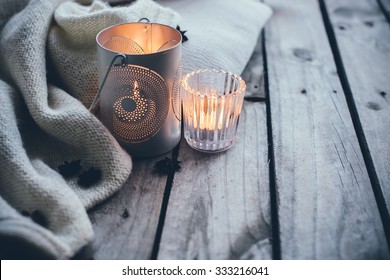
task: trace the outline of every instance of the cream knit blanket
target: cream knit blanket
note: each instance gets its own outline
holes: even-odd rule
[[[187,34],[190,39],[183,47],[183,71],[197,68],[214,67],[241,73],[252,52],[259,32],[271,13],[268,8],[254,0],[241,0],[240,4],[246,6],[241,12],[235,11],[236,0],[199,1],[198,8],[212,2],[222,10],[219,15],[214,8],[197,14],[205,18],[197,18],[194,1],[177,0],[154,2],[150,0],[139,0],[127,6],[111,8],[108,4],[97,1],[86,6],[64,0],[1,0],[0,7],[0,258],[14,257],[69,258],[93,239],[93,231],[86,210],[109,197],[121,187],[130,174],[132,165],[130,157],[119,145],[99,120],[86,109],[97,90],[96,34],[105,27],[119,23],[137,21],[143,17],[175,27],[179,23],[189,30]],[[243,20],[228,19],[222,23],[223,16],[234,13]],[[163,7],[162,5],[170,6],[179,12]],[[22,254],[21,249],[29,251]]]

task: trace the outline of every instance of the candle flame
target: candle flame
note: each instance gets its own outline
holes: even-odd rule
[[[198,127],[201,129],[213,130],[217,129],[220,130],[229,125],[229,116],[225,116],[226,112],[228,112],[230,108],[225,108],[225,104],[226,102],[224,98],[211,97],[213,98],[204,96],[200,98],[199,106],[194,106],[194,128]],[[200,120],[198,125],[197,120]]]

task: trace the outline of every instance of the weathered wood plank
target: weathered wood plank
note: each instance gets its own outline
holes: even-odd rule
[[[133,169],[128,181],[118,193],[108,200],[90,211],[89,216],[91,220],[95,231],[94,254],[94,259],[150,259],[157,227],[167,177],[158,175],[153,172],[154,163],[165,156],[161,156],[152,159],[135,161],[133,165]]]
[[[265,104],[261,103],[244,102],[244,107],[240,121],[236,146],[230,150],[221,154],[213,155],[202,154],[191,149],[183,140],[181,145],[179,158],[183,161],[183,170],[175,175],[174,181],[158,257],[164,259],[184,258],[189,259],[270,259],[272,255],[268,183],[267,142]],[[261,101],[264,97],[264,88],[262,80],[263,65],[261,44],[260,37],[256,49],[242,75],[247,84],[246,97],[251,97],[253,101]]]
[[[270,259],[272,255],[270,210],[269,201],[267,151],[267,140],[265,103],[257,102],[245,102],[238,129],[236,145],[226,152],[214,155],[202,154],[191,149],[183,140],[181,144],[179,158],[182,162],[182,171],[175,174],[174,182],[167,212],[158,258],[167,259]],[[242,76],[248,85],[247,96],[256,97],[254,101],[259,101],[258,97],[264,96],[264,89],[262,81],[262,57],[261,42],[260,37],[255,51]]]
[[[269,240],[271,235],[267,158],[267,143],[265,107],[263,103],[257,103],[245,102],[237,133],[237,142],[235,146],[223,153],[211,155],[201,153],[191,149],[183,139],[180,149],[179,158],[182,162],[182,171],[175,174],[172,190],[158,255],[158,259],[208,259],[271,258],[271,244]]]
[[[333,0],[326,0],[329,16],[334,28],[340,53],[356,107],[364,134],[387,206],[387,210],[390,211],[390,96],[390,27],[379,7],[377,1],[373,0],[356,1],[348,0],[337,1]]]
[[[317,1],[298,1],[266,0],[274,11],[274,15],[266,28],[266,45],[273,140],[275,159],[276,185],[279,198],[279,219],[282,259],[364,259],[389,257],[381,220],[343,92],[339,80]]]

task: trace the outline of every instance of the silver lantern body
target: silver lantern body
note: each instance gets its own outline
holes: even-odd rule
[[[180,61],[181,57],[181,34],[175,29],[162,24],[137,22],[122,24],[103,29],[97,36],[98,52],[98,66],[100,90],[100,115],[102,121],[122,146],[132,155],[136,157],[149,157],[165,153],[172,149],[179,143],[181,135],[181,106],[179,88],[181,73]],[[119,65],[112,63],[119,54],[126,57],[126,62]]]

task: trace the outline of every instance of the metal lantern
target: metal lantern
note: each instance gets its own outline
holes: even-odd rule
[[[121,145],[127,149],[131,155],[138,157],[147,157],[162,154],[169,151],[179,143],[181,135],[181,104],[179,92],[181,73],[180,61],[181,57],[181,33],[175,29],[165,25],[146,22],[140,22],[116,25],[102,30],[97,36],[98,52],[99,92],[91,108],[100,103],[100,115],[102,121],[115,137]]]

